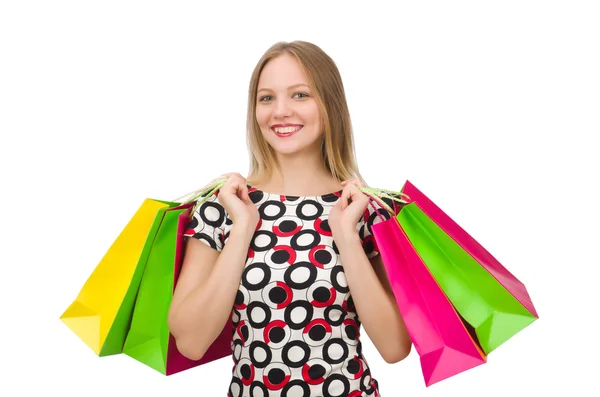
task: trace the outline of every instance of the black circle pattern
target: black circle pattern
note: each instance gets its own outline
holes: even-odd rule
[[[318,196],[285,196],[267,193],[249,186],[249,197],[259,210],[260,220],[250,244],[248,255],[232,310],[234,330],[231,344],[234,367],[228,395],[232,396],[379,396],[378,386],[362,353],[360,338],[360,323],[328,221],[328,214],[339,199],[341,192]],[[232,225],[230,218],[219,202],[217,192],[198,208],[183,235],[196,238],[220,252],[227,242]],[[374,208],[370,205],[356,227],[367,256],[371,258],[378,254],[376,244],[371,234],[373,224],[391,218],[390,214],[374,201]]]

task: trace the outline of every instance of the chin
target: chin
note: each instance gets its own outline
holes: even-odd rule
[[[302,147],[287,145],[272,145],[273,149],[278,153],[286,155],[290,155],[303,151],[304,148]]]
[[[289,138],[283,138],[267,139],[268,144],[272,147],[275,152],[286,155],[290,155],[309,150],[315,145],[316,140],[313,142],[308,142],[300,140],[294,139],[294,137]]]

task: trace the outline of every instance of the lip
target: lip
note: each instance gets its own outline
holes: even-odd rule
[[[271,129],[276,136],[280,138],[286,138],[290,137],[294,135],[298,132],[302,130],[303,126],[304,125],[296,124],[284,123],[286,124],[275,124],[271,126]],[[299,127],[298,130],[292,133],[288,133],[282,134],[278,133],[275,129],[278,128],[282,128],[284,127]]]
[[[277,128],[288,127],[302,127],[302,125],[298,124],[285,123],[283,124],[275,124],[271,126],[271,129]]]

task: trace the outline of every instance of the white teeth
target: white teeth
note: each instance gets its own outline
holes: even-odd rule
[[[274,128],[275,132],[284,134],[286,133],[290,133],[298,131],[301,127],[285,127],[281,128]]]

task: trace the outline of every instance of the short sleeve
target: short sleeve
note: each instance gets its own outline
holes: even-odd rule
[[[225,209],[218,200],[218,190],[196,209],[191,220],[187,224],[184,236],[198,239],[212,248],[220,252],[223,249],[231,222]]]
[[[358,223],[357,228],[366,256],[370,259],[376,257],[379,253],[378,247],[372,233],[372,225],[391,219],[392,216],[396,216],[399,212],[401,207],[399,203],[393,200],[385,198],[381,200],[387,205],[394,210],[394,214],[392,214],[378,202],[375,200],[371,200],[366,210],[364,215]]]

